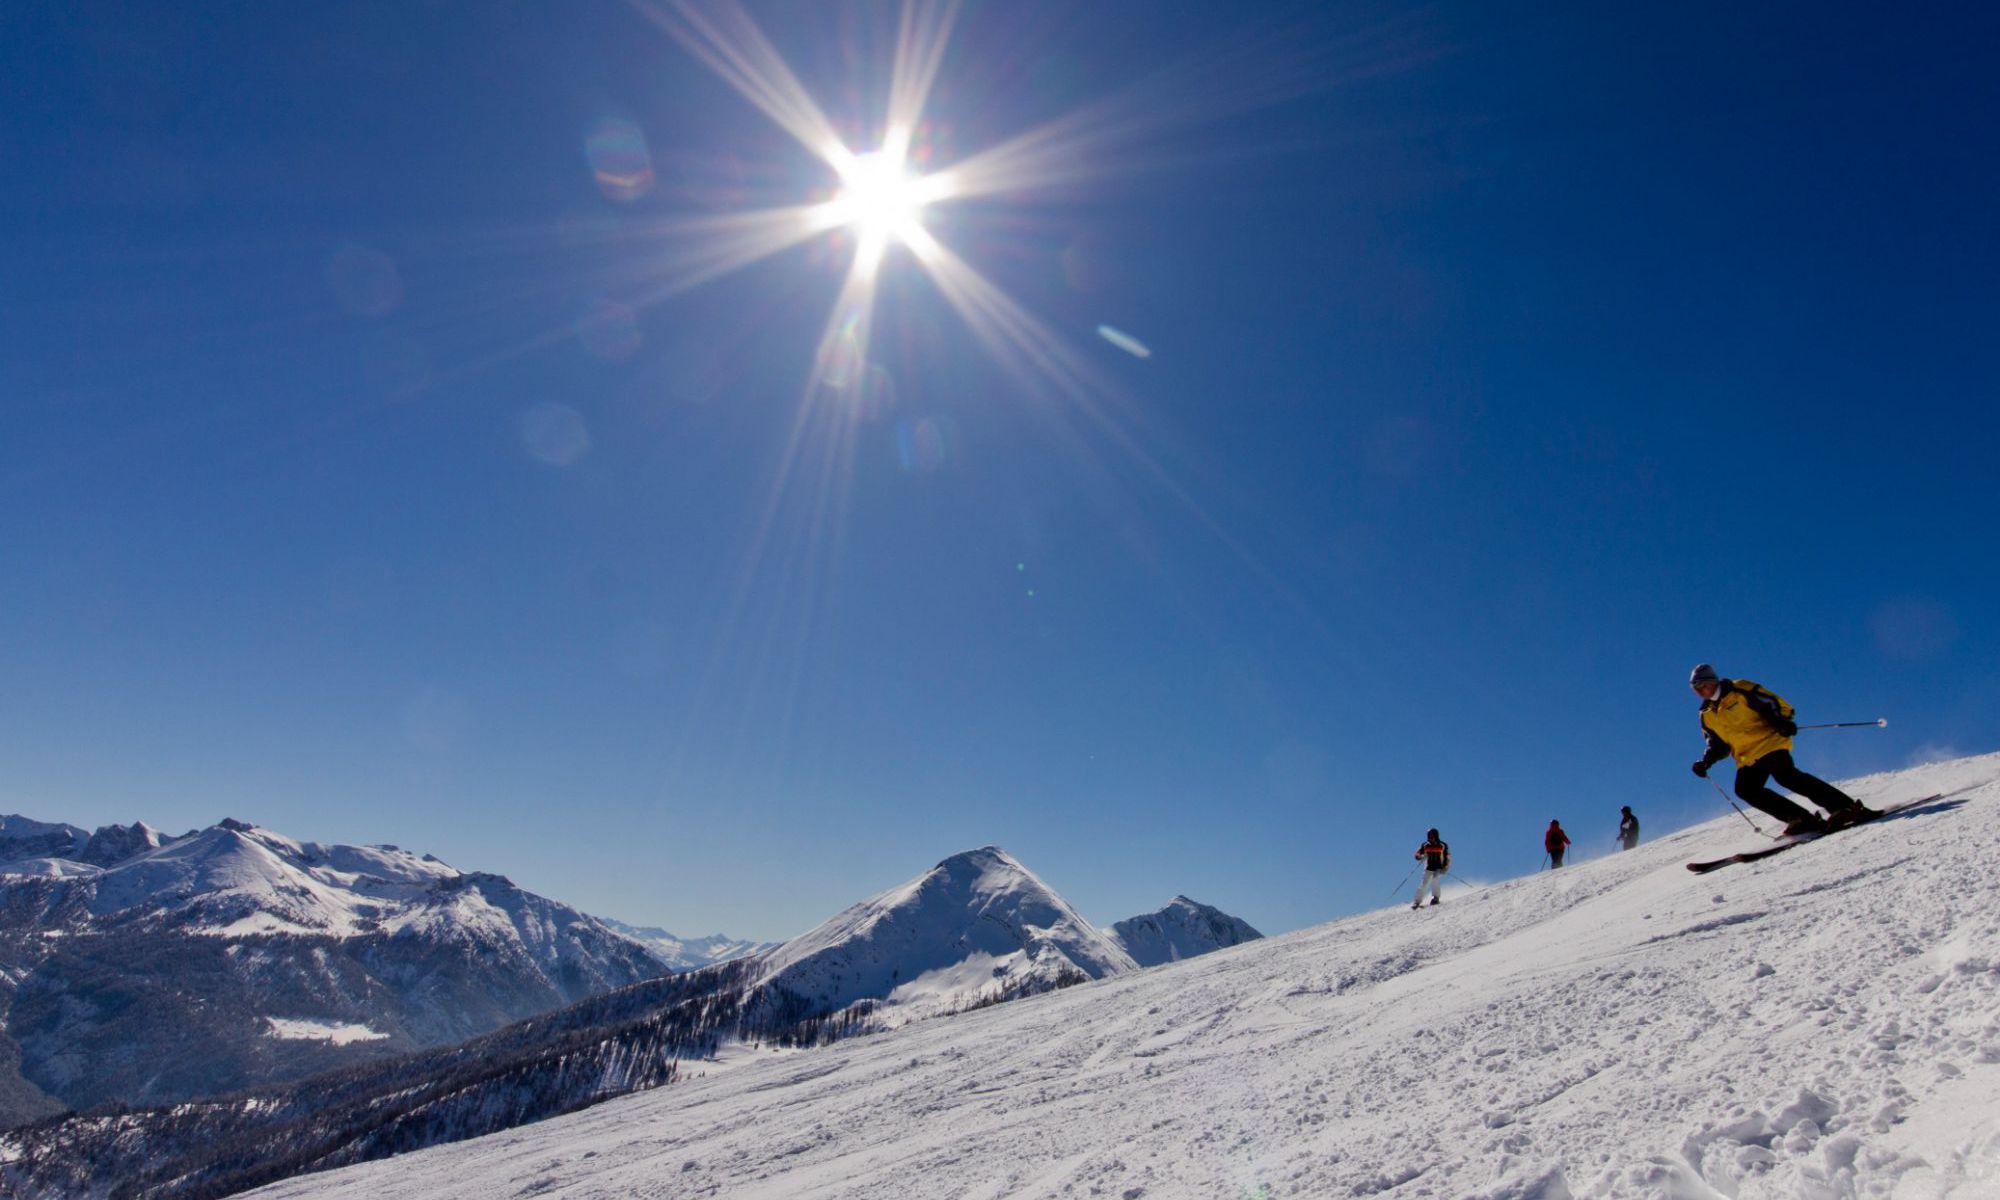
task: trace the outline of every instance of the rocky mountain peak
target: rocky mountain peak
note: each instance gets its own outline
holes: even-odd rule
[[[168,839],[141,821],[128,826],[108,825],[99,828],[77,852],[75,856],[78,861],[101,867],[110,867],[135,855],[159,848]]]
[[[1263,937],[1260,933],[1243,920],[1183,895],[1177,895],[1165,906],[1156,912],[1119,921],[1110,927],[1109,936],[1143,967],[1188,958]]]
[[[86,831],[74,825],[41,822],[21,815],[0,815],[0,862],[37,858],[68,858],[89,838]]]

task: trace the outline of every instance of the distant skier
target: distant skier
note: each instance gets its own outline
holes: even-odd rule
[[[1636,849],[1639,839],[1639,822],[1629,806],[1622,806],[1618,835],[1624,850]]]
[[[1560,826],[1558,821],[1552,819],[1544,838],[1545,849],[1550,859],[1550,869],[1560,868],[1563,864],[1564,855],[1570,840]]]
[[[1821,832],[1869,818],[1877,814],[1832,785],[1795,767],[1791,757],[1792,739],[1797,731],[1793,707],[1774,693],[1747,679],[1721,679],[1711,665],[1704,663],[1693,668],[1689,685],[1701,697],[1700,722],[1707,745],[1706,754],[1691,766],[1695,775],[1706,778],[1709,768],[1725,757],[1733,757],[1736,765],[1735,794],[1750,805],[1786,823],[1785,834]],[[1823,818],[1766,786],[1772,779],[1828,810]]]
[[[1441,884],[1450,867],[1450,852],[1447,844],[1441,840],[1437,829],[1433,828],[1428,831],[1426,840],[1412,856],[1423,861],[1424,871],[1412,905],[1413,909],[1421,907],[1425,890],[1430,889],[1432,906],[1439,904],[1441,899]]]

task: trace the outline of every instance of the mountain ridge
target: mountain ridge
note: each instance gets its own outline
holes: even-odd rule
[[[178,1101],[453,1043],[592,995],[678,969],[655,949],[568,905],[523,890],[502,875],[458,869],[438,858],[383,844],[362,846],[301,841],[233,817],[173,838],[141,822],[93,831],[11,815],[0,819],[0,851],[17,856],[0,864],[0,1125],[113,1100],[137,1104]]]

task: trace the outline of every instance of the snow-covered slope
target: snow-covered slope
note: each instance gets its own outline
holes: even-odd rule
[[[1750,833],[1734,814],[1620,854],[1474,890],[1449,890],[1444,905],[1414,913],[1403,905],[1215,954],[818,1050],[777,1055],[505,1134],[279,1184],[258,1195],[292,1197],[520,1195],[775,1198],[1397,1196],[1485,1200],[1944,1197],[1971,1200],[2000,1191],[2000,754],[1850,782],[1855,794],[1876,802],[1946,791],[1945,800],[1757,864],[1696,878],[1683,863],[1742,848]]]
[[[1257,939],[1263,936],[1247,922],[1184,896],[1176,896],[1163,909],[1112,924],[1107,934],[1143,968],[1178,961]]]
[[[1000,998],[1032,993],[1135,969],[1133,960],[1022,864],[998,847],[989,846],[951,856],[911,881],[860,902],[767,955],[757,982],[834,1010],[861,999],[887,998],[881,1012],[907,1019]]]

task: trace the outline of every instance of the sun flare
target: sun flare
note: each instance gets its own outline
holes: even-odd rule
[[[825,213],[828,225],[852,229],[858,237],[860,260],[869,267],[893,244],[917,245],[926,240],[922,215],[927,206],[944,197],[939,176],[921,177],[912,174],[903,155],[890,145],[865,155],[842,155],[834,161],[842,186]]]

